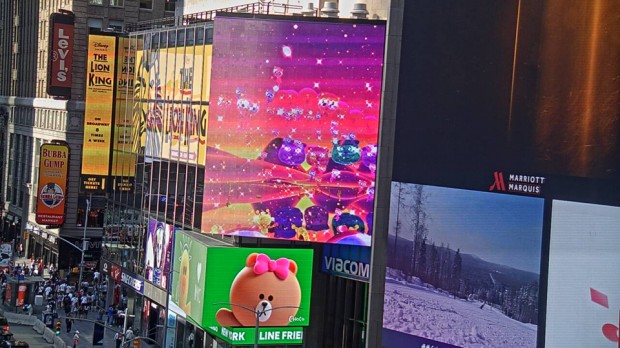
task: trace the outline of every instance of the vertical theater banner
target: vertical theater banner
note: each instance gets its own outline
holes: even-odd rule
[[[114,119],[113,144],[111,175],[114,182],[114,187],[116,191],[132,191],[134,183],[136,159],[137,155],[134,151],[133,124],[132,105],[130,104],[129,97],[133,92],[135,68],[136,42],[128,38],[120,37],[118,40],[116,76],[115,115]]]
[[[69,162],[69,147],[65,144],[57,144],[52,143],[41,145],[40,152],[38,187],[36,193],[37,197],[36,212],[36,222],[43,225],[51,225],[58,226],[64,224],[65,214],[65,205],[67,177]]]
[[[82,189],[88,192],[100,192],[106,190],[106,180],[109,174],[110,168],[114,98],[114,88],[116,53],[116,36],[90,35],[89,38],[86,82],[84,134],[82,160]]]
[[[68,11],[64,11],[61,13],[53,13],[50,17],[50,31],[47,93],[52,96],[67,97],[71,96],[72,74],[72,66],[74,46],[74,14]]]

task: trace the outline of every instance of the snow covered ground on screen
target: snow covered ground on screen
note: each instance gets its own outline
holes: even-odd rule
[[[463,299],[455,298],[448,293],[421,282],[417,277],[413,281],[397,280],[388,276],[386,280],[383,324],[385,328],[462,347],[500,347],[504,348],[521,347],[536,347],[537,326],[532,324],[526,324],[510,318],[503,314],[499,309],[486,305],[479,301],[470,301]]]

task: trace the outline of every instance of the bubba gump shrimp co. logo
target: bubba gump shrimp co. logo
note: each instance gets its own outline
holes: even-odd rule
[[[62,188],[58,184],[52,183],[47,183],[42,189],[39,195],[39,198],[43,204],[49,208],[54,208],[61,204],[65,197]]]

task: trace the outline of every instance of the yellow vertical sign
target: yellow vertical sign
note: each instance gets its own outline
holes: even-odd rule
[[[112,36],[90,35],[89,38],[86,80],[85,109],[84,133],[81,174],[87,178],[82,180],[92,184],[82,186],[87,190],[94,190],[103,189],[103,187],[95,187],[94,182],[102,185],[109,174],[109,166],[111,151],[111,138],[114,100],[114,89],[116,38]],[[100,176],[101,180],[91,180]]]
[[[129,95],[133,93],[135,73],[135,59],[136,47],[135,40],[120,37],[118,43],[117,62],[117,77],[115,106],[116,110],[115,115],[113,145],[113,153],[111,173],[116,183],[115,187],[117,190],[130,191],[133,187],[133,177],[135,176],[136,154],[134,151],[133,138],[133,118]]]
[[[69,163],[69,149],[67,145],[61,144],[41,144],[39,167],[39,178],[37,192],[36,222],[45,225],[63,225],[65,217],[66,186]]]

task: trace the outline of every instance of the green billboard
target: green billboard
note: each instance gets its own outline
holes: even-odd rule
[[[258,340],[259,344],[286,344],[301,343],[303,339],[303,326],[309,326],[313,254],[313,250],[296,249],[214,248],[208,248],[203,318],[202,327],[212,334],[232,344],[252,344],[255,339],[255,328],[257,321],[260,327]]]
[[[205,279],[207,259],[207,247],[190,236],[188,232],[177,230],[175,236],[173,271],[172,301],[176,306],[175,311],[189,319],[196,325],[200,325],[203,321],[203,317],[205,286]]]

